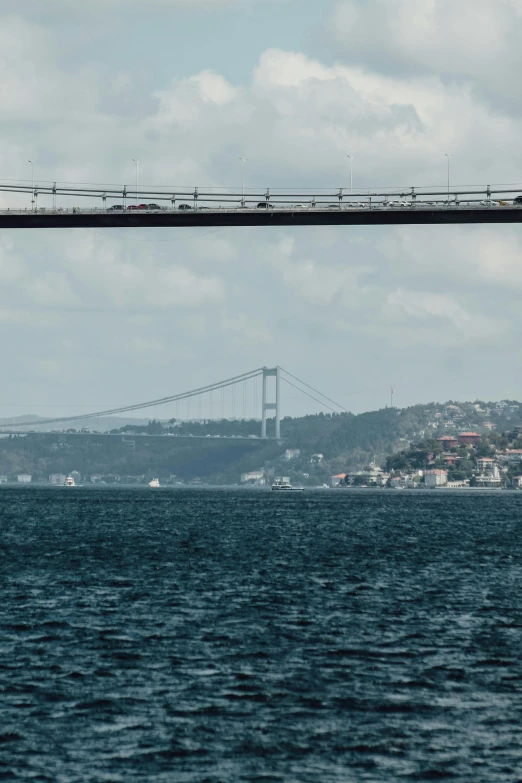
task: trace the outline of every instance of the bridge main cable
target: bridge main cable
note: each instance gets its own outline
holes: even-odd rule
[[[72,422],[87,419],[99,418],[157,406],[189,398],[224,388],[259,376],[263,374],[263,368],[259,368],[243,374],[212,384],[182,393],[142,403],[78,415],[45,419],[17,424],[17,427],[31,427],[57,423]],[[0,424],[0,430],[13,425],[11,424]]]

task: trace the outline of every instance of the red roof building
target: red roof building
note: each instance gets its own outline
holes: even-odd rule
[[[443,457],[443,461],[448,465],[454,465],[460,458],[455,455],[444,455]]]
[[[462,444],[467,445],[473,446],[477,444],[480,440],[481,436],[474,432],[464,432],[459,434],[459,439]]]
[[[456,437],[452,436],[442,436],[436,440],[441,444],[444,449],[449,449],[458,447],[458,441]]]

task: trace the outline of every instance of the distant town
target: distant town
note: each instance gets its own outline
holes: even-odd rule
[[[31,431],[23,435],[0,435],[0,484],[65,486],[67,482],[79,485],[146,485],[155,477],[165,486],[226,485],[268,487],[276,477],[284,477],[297,486],[341,489],[370,487],[408,489],[522,489],[522,404],[507,400],[493,403],[473,402],[418,405],[403,409],[389,408],[362,414],[322,414],[282,420],[282,441],[260,439],[258,420],[178,420],[142,422],[96,432],[85,438],[86,429],[46,432]]]

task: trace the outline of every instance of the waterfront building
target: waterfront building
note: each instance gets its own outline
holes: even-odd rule
[[[66,476],[65,474],[56,473],[49,475],[49,483],[52,485],[58,486],[62,486],[65,484]]]
[[[345,474],[344,484],[351,486],[355,485],[378,486],[384,486],[389,478],[389,474],[385,473],[381,470],[375,469],[364,471],[359,471],[352,473]]]
[[[427,488],[431,488],[443,486],[447,485],[447,480],[448,474],[446,470],[438,469],[432,469],[426,471],[424,475],[425,479],[425,485]]]
[[[246,473],[241,474],[240,478],[240,482],[249,484],[264,485],[265,483],[265,474],[263,470],[259,470],[257,471],[253,471]]]
[[[408,474],[406,475],[400,475],[394,476],[390,478],[390,488],[414,488],[416,485],[413,475]]]

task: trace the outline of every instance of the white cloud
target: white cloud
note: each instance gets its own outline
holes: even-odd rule
[[[72,393],[88,407],[94,389],[110,382],[112,399],[129,398],[130,378],[134,399],[176,389],[168,357],[183,365],[184,386],[196,385],[254,366],[278,362],[308,377],[336,378],[343,389],[380,384],[383,378],[405,378],[411,370],[410,350],[427,350],[425,379],[448,377],[448,397],[462,370],[462,344],[477,384],[518,388],[522,376],[512,360],[502,376],[483,369],[511,355],[522,320],[519,312],[521,235],[516,226],[303,229],[280,231],[244,229],[199,232],[191,230],[14,233],[0,237],[0,324],[7,325],[12,356],[5,377],[19,375],[24,401],[39,382],[46,395],[61,398],[58,366],[69,379],[91,377],[91,386],[79,382]],[[378,2],[382,20],[371,17],[371,5],[352,1],[337,5],[338,41],[361,39],[351,54],[334,66],[300,52],[267,47],[252,74],[239,74],[235,82],[208,67],[184,79],[173,66],[151,89],[141,80],[140,62],[124,62],[115,72],[82,59],[65,70],[56,59],[58,34],[14,15],[0,19],[0,39],[8,56],[0,59],[3,123],[0,133],[0,162],[4,178],[30,177],[29,158],[38,161],[36,179],[133,184],[135,172],[132,158],[140,157],[142,185],[240,187],[239,156],[249,158],[245,169],[247,188],[327,187],[331,193],[348,184],[347,154],[354,155],[354,186],[445,184],[445,151],[451,151],[454,182],[511,181],[522,168],[519,117],[483,100],[493,75],[477,63],[471,80],[462,70],[453,82],[435,68],[436,32],[442,24],[438,3],[397,1],[404,30]],[[520,55],[501,39],[507,19],[518,25],[514,10],[504,3],[491,33],[491,46],[511,63]],[[411,36],[408,9],[426,40],[425,57]],[[385,38],[392,68],[382,68],[376,52],[380,38]],[[411,403],[422,393],[419,380],[410,387]],[[370,397],[359,405],[369,407],[379,402]],[[64,331],[74,347],[63,343]]]
[[[360,0],[339,0],[329,19],[328,29],[340,52],[348,61],[362,63],[381,73],[410,74],[436,74],[448,82],[465,81],[472,85],[477,92],[509,113],[514,110],[518,113],[522,107],[518,87],[518,76],[522,63],[522,51],[518,43],[522,32],[522,6],[518,0],[460,0],[456,2],[449,0],[374,0],[370,3]]]

